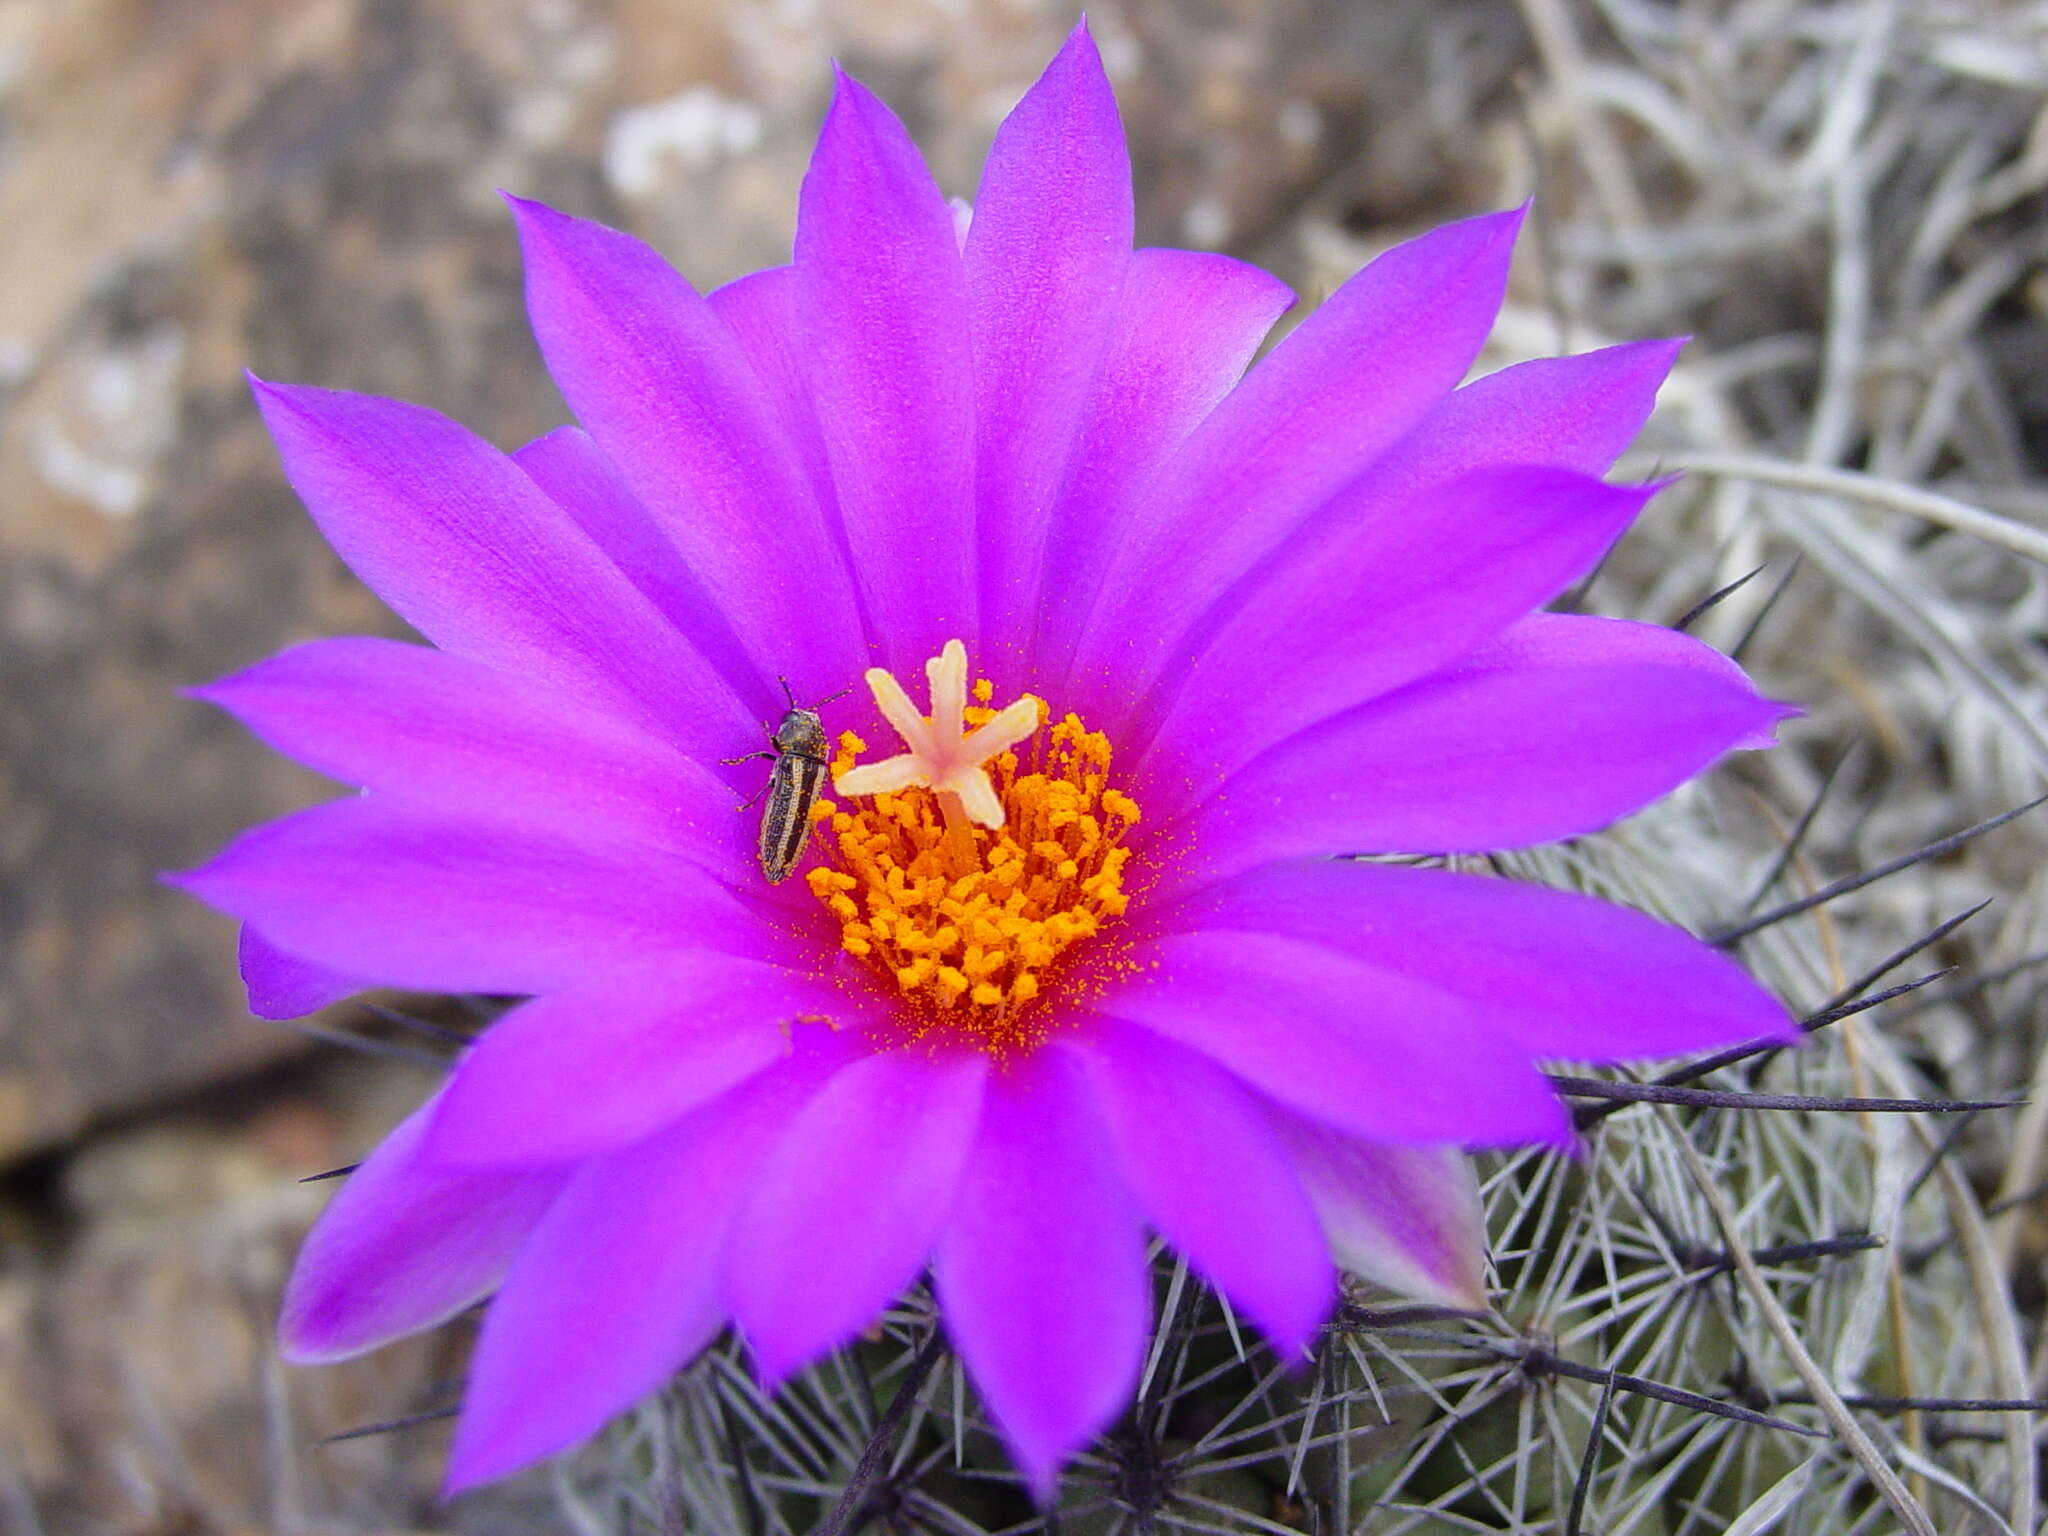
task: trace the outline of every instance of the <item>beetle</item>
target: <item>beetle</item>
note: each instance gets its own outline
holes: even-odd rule
[[[731,765],[768,757],[774,764],[767,786],[738,808],[745,812],[765,794],[769,798],[760,825],[758,851],[763,873],[770,884],[778,884],[791,873],[803,852],[811,826],[811,812],[828,774],[829,746],[818,711],[851,690],[844,690],[808,708],[797,706],[787,678],[778,677],[789,707],[777,726],[768,732],[769,747],[721,761]]]

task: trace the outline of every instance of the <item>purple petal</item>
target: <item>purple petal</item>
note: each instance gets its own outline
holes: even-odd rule
[[[207,865],[168,880],[211,905],[256,924],[275,944],[322,964],[416,990],[522,994],[552,991],[653,954],[703,946],[762,956],[777,940],[775,932],[707,874],[678,858],[640,847],[580,845],[518,823],[464,818],[361,798],[324,804],[247,832]]]
[[[289,478],[330,543],[365,583],[431,642],[471,659],[539,680],[559,691],[596,696],[690,742],[702,736],[711,756],[717,749],[716,721],[733,710],[728,686],[556,504],[511,460],[454,422],[419,407],[369,396],[252,381]]]
[[[1270,1105],[1266,1111],[1315,1207],[1334,1258],[1342,1268],[1369,1281],[1418,1300],[1476,1311],[1487,1307],[1484,1279],[1485,1227],[1476,1181],[1467,1156],[1452,1148],[1386,1146],[1349,1137],[1323,1125]]]
[[[980,1053],[929,1057],[913,1050],[877,1054],[844,1070],[797,1115],[755,1177],[726,1251],[726,1287],[734,1319],[747,1337],[763,1379],[774,1382],[858,1332],[921,1271],[949,1209],[964,1160],[974,1139],[988,1063]]]
[[[1196,852],[1179,862],[1173,877],[1185,888],[1273,859],[1336,851],[1484,852],[1589,833],[1670,793],[1732,749],[1770,745],[1772,727],[1794,711],[1761,697],[1736,665],[1699,642],[1661,627],[1618,620],[1535,614],[1448,668],[1286,740],[1235,775],[1199,814]]]
[[[620,232],[511,198],[524,254],[531,321],[551,373],[571,408],[669,539],[752,663],[756,692],[774,693],[773,678],[799,656],[818,674],[792,679],[808,686],[859,672],[859,626],[841,562],[791,437],[731,332],[686,280],[646,244]]]
[[[1064,486],[1053,511],[1043,558],[1045,577],[1039,612],[1038,671],[1057,676],[1112,548],[1122,509],[1151,474],[1235,385],[1268,331],[1294,300],[1290,289],[1258,268],[1222,255],[1166,249],[1135,251],[1126,266],[1120,302]],[[988,628],[992,642],[1001,643],[993,623]]]
[[[759,714],[760,666],[736,638],[723,613],[685,562],[681,550],[626,483],[617,467],[588,434],[576,426],[564,425],[514,451],[513,461],[576,522],[577,526],[688,641],[730,689],[747,693],[750,704],[742,710],[738,692],[715,724],[721,728]]]
[[[345,1358],[444,1321],[490,1292],[563,1184],[564,1175],[554,1170],[481,1173],[449,1170],[423,1163],[419,1148],[438,1101],[433,1099],[402,1122],[344,1182],[301,1247],[283,1302],[279,1336],[286,1357],[305,1364]]]
[[[527,1002],[496,1022],[463,1058],[446,1091],[429,1144],[430,1154],[458,1166],[511,1166],[563,1162],[619,1150],[668,1126],[692,1109],[789,1056],[792,1028],[799,1017],[829,1016],[834,992],[799,971],[702,949]]]
[[[1123,541],[1104,576],[1075,655],[1080,674],[1107,673],[1133,697],[1167,663],[1174,640],[1199,619],[1210,597],[1283,541],[1331,496],[1398,440],[1454,387],[1477,355],[1501,303],[1520,210],[1453,223],[1388,251],[1352,278],[1283,341],[1206,420],[1122,520]]]
[[[369,988],[375,983],[324,967],[281,950],[246,923],[241,929],[238,950],[239,969],[246,989],[250,1013],[266,1019],[288,1019],[306,1016]]]
[[[990,1079],[979,1136],[956,1196],[953,1217],[938,1246],[934,1270],[945,1326],[1020,1466],[1042,1503],[1052,1497],[1061,1463],[1121,1413],[1137,1380],[1150,1312],[1150,1286],[1138,1214],[1114,1170],[1114,1156],[1078,1061],[1065,1051],[1040,1050]]]
[[[899,121],[866,89],[842,74],[800,195],[795,255],[796,309],[802,346],[855,573],[884,649],[879,662],[901,672],[916,669],[949,639],[975,634],[974,381],[964,272],[948,206]]]
[[[786,266],[754,272],[710,293],[706,300],[733,334],[800,459],[819,505],[836,517],[837,495],[832,483],[830,466],[806,376],[807,363],[797,326],[794,268]]]
[[[1417,976],[1322,944],[1270,933],[1203,928],[1152,940],[1143,973],[1094,1002],[1095,1012],[1139,1023],[1215,1059],[1250,1084],[1297,1110],[1358,1137],[1405,1144],[1574,1145],[1569,1120],[1546,1079],[1536,1072],[1531,1051],[1484,1008],[1451,991],[1435,975]],[[1176,915],[1191,924],[1208,922],[1206,912],[1193,906]]]
[[[1538,1057],[1608,1062],[1693,1052],[1756,1040],[1790,1041],[1799,1037],[1784,1008],[1729,958],[1680,930],[1636,911],[1573,893],[1495,879],[1348,861],[1304,860],[1258,868],[1164,913],[1158,921],[1312,943],[1353,961],[1458,996],[1494,1029]]]
[[[976,446],[983,622],[989,636],[1011,636],[1034,617],[1041,595],[1040,566],[1047,525],[1112,326],[1132,242],[1133,216],[1130,168],[1116,103],[1085,20],[998,131],[987,162],[963,252],[976,367]]]
[[[520,1252],[489,1310],[471,1364],[465,1402],[448,1465],[447,1494],[502,1476],[579,1442],[670,1377],[716,1335],[724,1320],[717,1276],[730,1220],[763,1153],[840,1057],[799,1057],[701,1108],[672,1130],[623,1152],[584,1164]]]
[[[1149,712],[1158,726],[1140,761],[1158,763],[1164,783],[1146,801],[1148,814],[1167,820],[1194,794],[1303,728],[1434,671],[1492,638],[1592,568],[1656,488],[1619,487],[1567,470],[1516,466],[1482,469],[1424,489],[1396,507],[1348,504],[1335,509],[1256,577],[1236,612],[1204,626],[1198,648]]]
[[[533,824],[576,840],[643,841],[722,868],[745,856],[729,790],[706,769],[627,720],[456,655],[374,637],[312,641],[193,693],[229,711],[274,748],[333,778],[408,802]]]
[[[1086,1058],[1102,1101],[1122,1172],[1153,1225],[1201,1274],[1253,1318],[1284,1358],[1301,1355],[1335,1300],[1334,1281],[1318,1217],[1261,1107],[1222,1067],[1150,1031],[1116,1024],[1098,1020],[1070,1046]]]
[[[1535,613],[1439,676],[1470,674],[1485,666],[1505,671],[1518,667],[1572,671],[1632,667],[1663,669],[1669,686],[1680,686],[1681,677],[1703,686],[1718,686],[1743,698],[1754,723],[1751,729],[1732,741],[1730,750],[1764,750],[1776,745],[1776,727],[1802,713],[1796,706],[1763,698],[1741,666],[1727,655],[1681,631],[1645,622],[1595,616]]]
[[[1683,343],[1674,339],[1626,343],[1575,356],[1529,360],[1498,371],[1453,392],[1369,470],[1363,482],[1345,493],[1367,499],[1399,500],[1422,487],[1492,464],[1546,465],[1602,476],[1648,420],[1659,388]]]

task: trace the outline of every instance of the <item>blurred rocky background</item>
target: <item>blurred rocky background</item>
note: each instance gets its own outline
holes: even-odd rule
[[[199,861],[239,828],[309,800],[321,787],[177,691],[311,635],[388,630],[390,621],[322,545],[286,488],[248,399],[242,371],[424,401],[511,447],[564,419],[523,326],[516,245],[496,192],[505,188],[645,234],[703,288],[787,258],[795,196],[837,57],[904,115],[950,191],[969,196],[992,131],[1074,22],[1073,5],[1001,0],[9,0],[0,4],[0,1168],[0,1531],[129,1533],[558,1528],[487,1501],[444,1515],[430,1501],[440,1443],[434,1429],[305,1452],[312,1439],[411,1408],[435,1381],[431,1349],[330,1372],[285,1372],[269,1352],[275,1291],[297,1234],[324,1197],[296,1177],[354,1159],[427,1081],[407,1065],[347,1060],[242,1010],[230,925],[154,883],[155,872]],[[1304,276],[1292,232],[1306,203],[1339,204],[1373,225],[1426,221],[1486,193],[1469,154],[1529,43],[1506,0],[1332,4],[1325,0],[1113,0],[1092,15],[1131,130],[1143,241],[1226,248]]]

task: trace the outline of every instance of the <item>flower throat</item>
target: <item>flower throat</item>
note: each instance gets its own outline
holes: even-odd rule
[[[851,732],[842,734],[832,774],[845,806],[822,800],[812,811],[827,860],[807,873],[808,887],[841,924],[841,946],[904,995],[917,1036],[943,1030],[996,1053],[1031,1046],[1043,1030],[1036,1004],[1065,952],[1119,919],[1128,907],[1126,835],[1140,818],[1137,803],[1109,783],[1111,743],[1071,713],[1053,723],[1043,702],[1029,696],[1001,711],[988,707],[992,686],[978,681],[967,703],[965,650],[956,640],[927,665],[934,708],[930,718],[917,713],[891,674],[876,668],[867,675],[879,704],[910,749],[899,757],[856,767],[866,744]]]

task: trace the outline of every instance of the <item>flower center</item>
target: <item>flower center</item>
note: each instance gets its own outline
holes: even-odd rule
[[[945,1029],[994,1052],[1029,1046],[1044,1033],[1043,1011],[1034,1009],[1062,955],[1125,913],[1128,852],[1121,842],[1140,815],[1136,802],[1109,784],[1110,742],[1071,713],[1053,723],[1043,702],[1029,695],[1000,711],[988,707],[992,686],[983,679],[967,703],[965,651],[956,640],[929,664],[932,716],[918,715],[892,675],[877,668],[866,675],[880,706],[910,748],[896,758],[855,766],[866,744],[850,732],[842,734],[833,778],[848,807],[822,801],[814,808],[828,861],[807,874],[810,889],[840,923],[843,948],[905,994],[915,1035]]]

